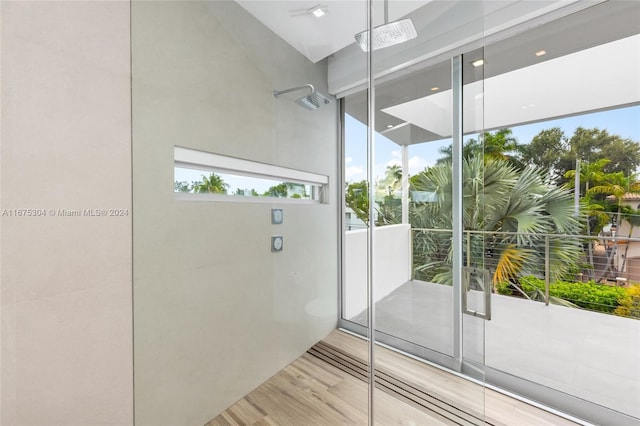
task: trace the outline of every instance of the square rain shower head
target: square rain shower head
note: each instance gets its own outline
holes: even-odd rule
[[[402,43],[417,37],[417,32],[411,19],[404,19],[378,26],[373,29],[372,45],[372,49],[375,50]],[[356,41],[362,50],[368,52],[368,45],[369,31],[366,30],[355,35]]]
[[[324,105],[329,104],[331,101],[322,95],[315,91],[314,91],[308,95],[296,100],[295,102],[309,110],[315,110],[319,108]]]

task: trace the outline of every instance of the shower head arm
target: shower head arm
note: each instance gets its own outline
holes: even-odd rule
[[[384,24],[386,24],[389,22],[388,17],[388,0],[384,0]]]
[[[292,92],[308,88],[312,91],[309,93],[314,93],[315,89],[313,85],[309,84],[304,85],[292,88],[281,90],[274,90],[273,93],[274,97],[278,97],[281,95]]]

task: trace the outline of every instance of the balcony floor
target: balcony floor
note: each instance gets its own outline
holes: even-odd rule
[[[637,424],[640,415],[640,369],[638,359],[640,352],[640,321],[611,315],[536,302],[493,294],[492,299],[492,320],[487,322],[467,315],[463,315],[465,357],[482,362],[494,370],[576,397],[630,416],[628,424]],[[400,286],[376,303],[376,329],[401,339],[446,355],[452,355],[453,335],[452,290],[450,286],[415,281],[411,281]],[[361,324],[366,323],[366,311],[351,319]]]

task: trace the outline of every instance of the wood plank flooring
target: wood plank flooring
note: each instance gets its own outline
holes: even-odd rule
[[[366,373],[367,345],[365,341],[346,333],[336,330],[299,358],[211,421],[205,426],[253,425],[300,426],[367,425],[367,382]],[[376,385],[378,390],[375,394],[374,410],[375,424],[382,425],[471,425],[477,424],[526,426],[575,425],[574,423],[441,370],[381,347],[376,347]],[[481,414],[483,403],[486,415],[483,422]]]

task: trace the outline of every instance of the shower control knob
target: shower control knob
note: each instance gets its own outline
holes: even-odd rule
[[[277,252],[282,251],[283,247],[283,237],[281,236],[273,236],[271,240],[271,251],[273,252]]]
[[[282,224],[283,222],[283,209],[275,208],[274,207],[271,211],[271,220],[272,224]]]

